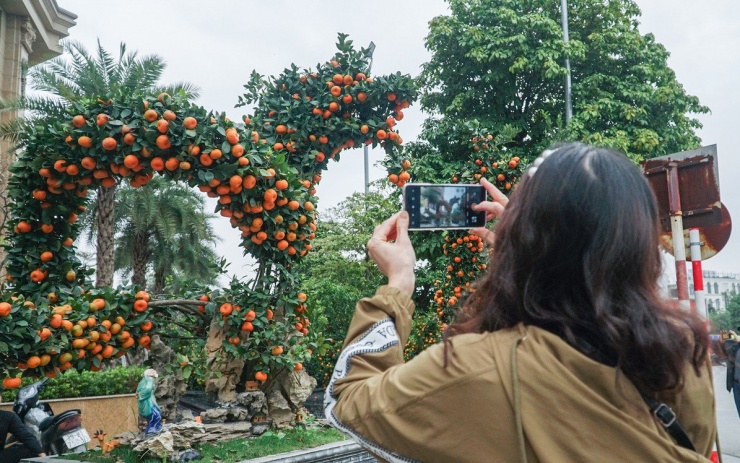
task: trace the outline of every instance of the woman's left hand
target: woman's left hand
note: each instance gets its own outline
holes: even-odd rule
[[[377,265],[382,274],[388,277],[388,285],[397,288],[410,297],[413,293],[415,288],[415,276],[414,272],[415,262],[415,252],[408,236],[409,216],[405,210],[394,215],[375,228],[374,232],[367,245],[369,256]]]

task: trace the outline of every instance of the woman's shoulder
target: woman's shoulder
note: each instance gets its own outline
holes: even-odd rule
[[[512,327],[493,331],[478,333],[468,333],[456,334],[448,339],[453,344],[456,349],[476,349],[480,348],[484,345],[495,346],[509,346],[514,342],[520,340],[528,340],[533,341],[538,344],[543,343],[565,343],[562,339],[556,335],[539,327],[526,325],[520,323]]]

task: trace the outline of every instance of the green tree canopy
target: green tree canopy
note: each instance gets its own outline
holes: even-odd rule
[[[732,296],[727,305],[726,310],[722,311],[712,311],[709,316],[715,326],[713,331],[726,330],[732,330],[737,331],[738,327],[740,327],[740,294]]]
[[[399,209],[398,200],[386,192],[380,192],[376,190],[367,195],[356,193],[348,197],[336,207],[321,213],[317,219],[318,228],[313,251],[306,256],[299,268],[300,278],[304,283],[304,289],[307,294],[313,322],[313,329],[321,332],[328,342],[328,350],[318,352],[307,366],[309,372],[323,385],[327,384],[343,342],[357,302],[360,298],[372,296],[376,288],[383,283],[383,277],[372,262],[367,258],[366,245],[371,236],[375,226]]]
[[[512,156],[530,159],[554,141],[575,139],[594,144],[618,148],[632,155],[646,158],[696,147],[700,142],[694,131],[702,125],[692,116],[709,111],[696,97],[688,95],[667,64],[668,52],[651,34],[641,34],[638,29],[640,10],[633,0],[570,0],[569,5],[569,44],[563,41],[560,2],[548,0],[448,0],[452,14],[432,19],[426,44],[433,57],[424,66],[420,78],[423,88],[422,107],[436,116],[427,122],[423,139],[436,149],[451,154],[469,149],[470,121],[474,120],[498,134],[505,130],[511,139],[506,145]],[[567,73],[563,62],[567,56],[571,62],[574,116],[567,128],[564,122],[564,78]]]
[[[177,272],[183,277],[196,280],[205,285],[214,283],[217,276],[218,258],[213,248],[217,241],[211,221],[213,216],[205,212],[205,202],[203,196],[186,185],[157,176],[146,185],[140,188],[126,187],[119,190],[115,210],[115,221],[118,231],[116,235],[115,268],[132,274],[132,282],[143,289],[146,285],[146,271],[151,270],[154,275],[154,293],[162,292],[167,275]]]

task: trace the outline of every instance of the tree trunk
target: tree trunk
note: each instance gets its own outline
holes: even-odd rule
[[[166,276],[164,268],[156,268],[154,278],[154,285],[153,294],[160,294],[164,291],[165,283]]]
[[[97,194],[97,252],[96,275],[96,287],[112,286],[114,274],[114,217],[115,197],[116,185],[109,188],[99,187]]]
[[[137,286],[142,290],[146,290],[146,271],[149,260],[151,256],[151,251],[149,248],[149,234],[145,231],[137,233],[135,237],[135,244],[133,248],[133,254],[132,258],[133,264],[133,268],[132,283]]]

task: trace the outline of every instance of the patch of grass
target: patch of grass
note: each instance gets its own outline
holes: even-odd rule
[[[242,439],[237,439],[204,445],[196,448],[203,454],[203,461],[219,463],[235,463],[243,460],[303,449],[311,448],[346,439],[343,435],[334,429],[313,429],[296,428],[285,431],[269,431],[259,437]],[[65,458],[97,463],[162,463],[161,459],[142,457],[128,447],[115,448],[109,455],[102,455],[98,450],[72,456],[65,456]]]

